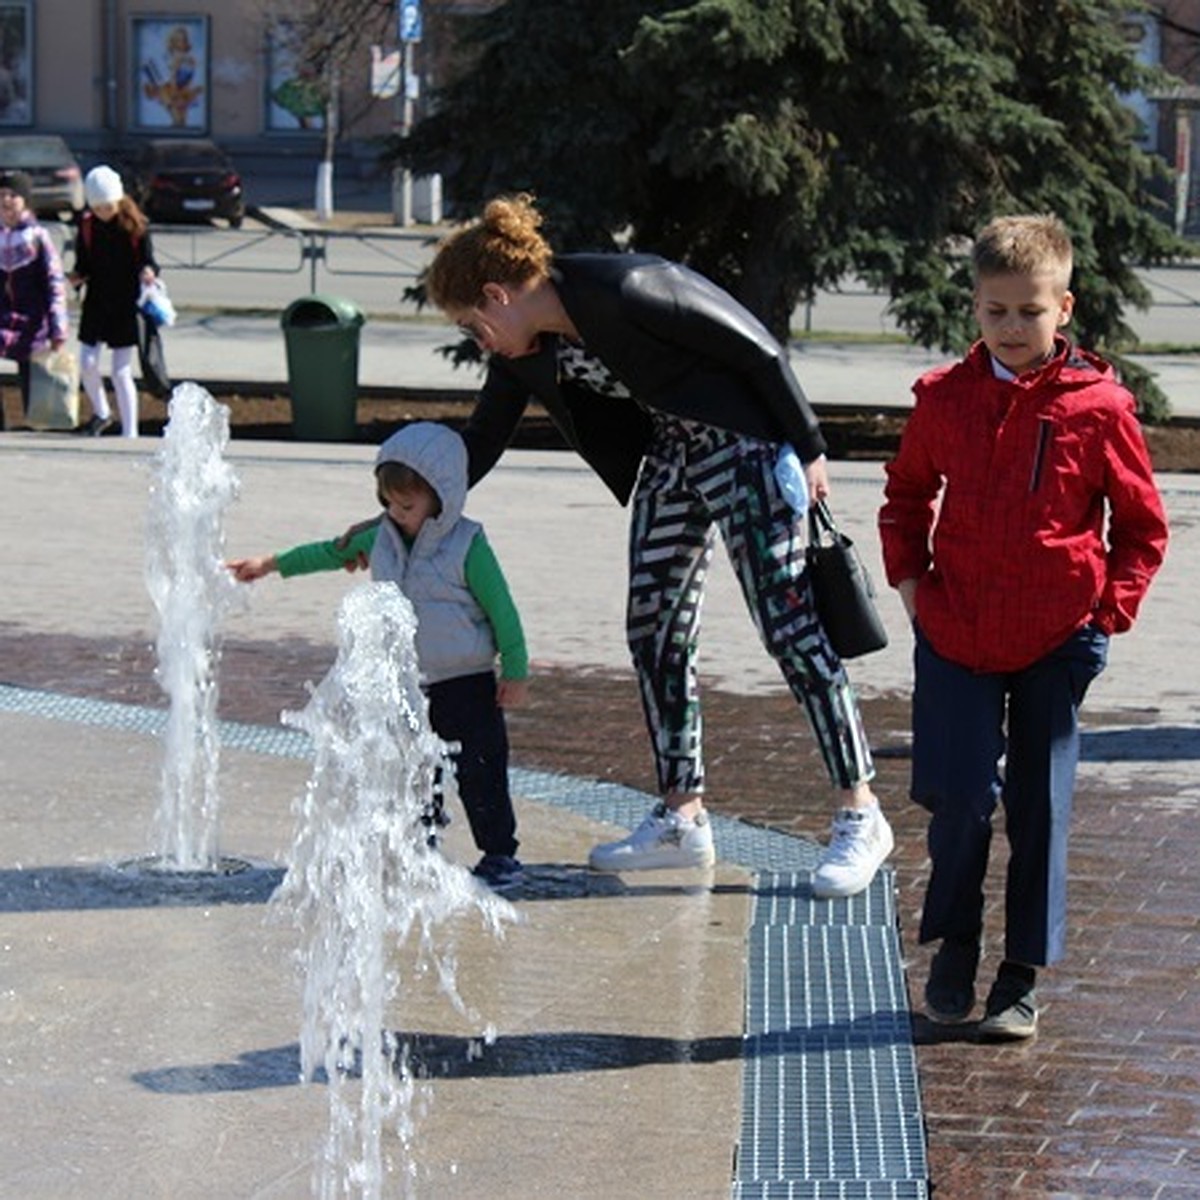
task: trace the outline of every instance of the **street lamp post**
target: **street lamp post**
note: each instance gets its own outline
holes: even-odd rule
[[[397,0],[398,31],[402,50],[400,87],[396,96],[396,114],[401,135],[406,138],[412,129],[416,78],[414,72],[414,47],[422,35],[422,14],[419,0]],[[407,165],[393,169],[393,220],[395,224],[406,227],[414,224],[412,174]]]

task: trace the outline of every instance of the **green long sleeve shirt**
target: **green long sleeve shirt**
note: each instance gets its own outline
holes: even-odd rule
[[[522,680],[528,677],[528,655],[520,617],[499,563],[484,533],[481,529],[473,540],[464,561],[464,571],[468,589],[483,611],[492,629],[500,659],[502,678],[510,680]],[[357,533],[342,550],[338,548],[336,539],[299,545],[276,555],[277,568],[283,577],[340,569],[361,555],[370,555],[378,530],[378,524]]]

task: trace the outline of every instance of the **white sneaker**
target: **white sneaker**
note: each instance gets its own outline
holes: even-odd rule
[[[870,885],[878,869],[894,848],[894,837],[890,826],[880,809],[873,807],[861,810],[843,809],[834,817],[830,841],[813,875],[813,893],[818,899],[855,896]]]
[[[660,801],[634,832],[624,839],[595,846],[589,854],[589,865],[592,870],[612,872],[629,870],[710,867],[716,862],[711,826],[703,810],[693,819],[682,817]]]

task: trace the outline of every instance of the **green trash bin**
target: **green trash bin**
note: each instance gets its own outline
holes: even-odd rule
[[[355,441],[357,434],[357,397],[360,332],[365,316],[352,301],[339,297],[314,294],[291,302],[282,314],[281,323],[285,339],[294,438],[306,441]]]

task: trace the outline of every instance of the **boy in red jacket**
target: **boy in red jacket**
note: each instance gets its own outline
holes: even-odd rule
[[[1015,216],[992,220],[974,245],[975,311],[982,336],[961,362],[928,373],[915,384],[916,403],[888,476],[879,522],[887,578],[897,588],[916,633],[911,797],[931,812],[927,843],[932,865],[919,934],[922,944],[940,939],[925,991],[927,1015],[939,1022],[965,1021],[973,1007],[983,925],[983,891],[995,805],[1003,797],[1010,852],[1005,901],[1005,954],[986,1001],[980,1034],[995,1039],[1027,1038],[1036,1032],[1035,969],[1062,958],[1066,918],[1067,838],[1079,744],[1078,708],[1090,683],[1104,669],[1109,636],[1129,629],[1166,547],[1167,527],[1132,398],[1104,361],[1076,348],[1059,332],[1072,318],[1072,246],[1063,224],[1051,216]]]

